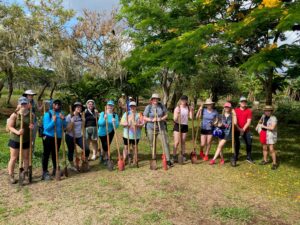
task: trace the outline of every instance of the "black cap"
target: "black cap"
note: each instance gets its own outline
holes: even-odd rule
[[[181,96],[180,100],[186,100],[187,102],[188,98],[186,95],[182,95],[184,96]]]
[[[57,99],[55,100],[54,100],[52,104],[56,104],[61,105],[62,104],[61,100]]]
[[[75,102],[72,107],[72,111],[74,111],[77,106],[81,106],[82,108],[82,112],[85,108],[81,102]]]

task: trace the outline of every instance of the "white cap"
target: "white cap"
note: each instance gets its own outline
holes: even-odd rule
[[[133,101],[129,103],[129,106],[136,106],[136,102]]]
[[[25,95],[36,95],[36,93],[35,93],[31,90],[27,90],[22,94]]]

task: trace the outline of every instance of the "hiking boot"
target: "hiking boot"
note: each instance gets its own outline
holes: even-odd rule
[[[258,164],[261,165],[265,165],[269,163],[268,161],[263,160]]]
[[[174,166],[172,162],[171,161],[167,161],[168,168],[169,167],[173,167]]]
[[[14,174],[10,175],[9,176],[9,180],[10,184],[16,184],[17,182],[18,181],[14,178]]]
[[[272,165],[271,169],[274,170],[276,170],[278,168],[278,164],[272,164]]]
[[[202,160],[205,156],[203,151],[200,151],[200,155],[199,153],[200,158],[202,158]]]
[[[205,155],[203,158],[204,161],[208,161],[209,159],[208,155]]]
[[[50,177],[48,170],[47,172],[43,172],[42,179],[42,180],[46,181],[50,181],[51,179],[51,175]]]
[[[215,164],[215,160],[213,158],[211,161],[210,159],[209,165],[214,165]]]
[[[247,158],[246,161],[251,164],[255,164],[255,163],[251,158]]]
[[[220,165],[224,165],[225,164],[225,160],[223,159],[220,160]]]

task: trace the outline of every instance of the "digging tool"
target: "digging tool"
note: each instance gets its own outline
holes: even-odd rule
[[[75,130],[75,122],[74,122],[72,127],[73,139],[74,148],[75,156],[75,164],[77,171],[80,171],[80,167],[79,166],[80,160],[78,155],[76,143]],[[70,114],[72,118],[72,108],[70,105]]]
[[[104,115],[106,115],[105,121],[106,129],[107,144],[108,148],[108,153],[107,151],[108,156],[107,163],[107,167],[109,171],[112,171],[114,166],[113,163],[112,159],[111,161],[110,146],[109,137],[108,128],[108,124],[107,111],[106,111],[107,109],[105,105],[105,110]]]
[[[68,177],[67,161],[66,155],[65,142],[65,137],[63,123],[62,126],[62,147],[63,155],[64,165],[64,169],[63,173],[65,177]]]
[[[55,148],[56,164],[56,168],[55,177],[58,182],[61,178],[61,176],[59,162],[58,148],[57,137],[56,123],[55,121],[54,128],[54,134],[55,144]]]
[[[116,126],[114,121],[113,124],[113,128],[116,136],[115,139],[116,144],[117,148],[118,156],[118,167],[119,171],[124,171],[125,169],[125,163],[122,158],[120,152],[119,140],[118,135],[116,130]]]
[[[235,130],[236,118],[236,114],[233,108],[232,110],[232,153],[235,154],[235,147],[234,134]]]
[[[23,166],[23,134],[20,134],[20,139],[19,156],[19,179],[18,183],[19,181],[19,186],[22,186],[25,178],[25,174]],[[23,129],[24,123],[23,125],[24,116],[22,112],[20,112],[21,119],[21,123],[20,128],[22,131]]]
[[[81,167],[81,171],[83,172],[87,172],[89,168],[88,161],[89,160],[86,160],[85,152],[86,150],[85,140],[86,142],[85,135],[85,114],[83,111],[81,116],[82,122],[81,130],[82,134],[82,146],[83,144],[81,159],[82,162]]]
[[[130,148],[129,133],[129,127],[128,114],[128,110],[126,105],[126,114],[127,130],[127,153],[128,161],[128,165],[131,165],[131,157]]]
[[[178,118],[179,128],[179,142],[180,150],[178,158],[178,163],[181,165],[185,164],[184,163],[182,148],[182,140],[181,125],[181,112],[180,105],[178,106],[179,108],[179,114]]]
[[[156,122],[154,122],[153,138],[152,154],[152,160],[150,162],[150,168],[151,170],[155,170],[157,169],[156,154]],[[154,109],[154,117],[156,120],[157,116],[157,111],[158,110]]]
[[[164,144],[163,142],[165,141],[165,137],[162,133],[160,121],[158,122],[159,132],[159,133],[161,136],[162,152],[163,150],[162,159],[162,163],[164,170],[168,170],[168,167],[166,157],[165,151]]]
[[[192,112],[192,138],[193,146],[193,150],[190,154],[191,163],[193,164],[197,162],[197,158],[196,149],[195,137],[194,130],[195,130],[194,123],[194,112]]]
[[[202,108],[202,112],[198,119],[197,124],[198,122],[198,125],[195,138],[195,144],[197,148],[197,143],[199,131],[201,126],[201,116],[202,118],[204,108]],[[199,141],[200,143],[199,143],[201,147],[201,142],[202,141]]]
[[[133,112],[134,125],[133,123],[134,127],[134,140],[135,146],[134,151],[135,149],[134,157],[134,161],[136,165],[137,169],[139,167],[138,162],[138,156],[137,141],[137,133],[136,122],[135,118],[136,114],[134,113]]]
[[[99,136],[97,134],[97,142],[98,150],[101,163],[103,160],[103,151],[100,140]],[[99,114],[97,110],[95,110],[95,114],[96,126],[98,129],[98,120]]]
[[[32,147],[33,139],[32,129],[30,129],[30,139],[29,154],[29,160],[28,173],[29,183],[32,183],[32,151],[33,145]],[[30,124],[32,124],[32,107],[30,107],[30,113],[29,111],[30,120]]]

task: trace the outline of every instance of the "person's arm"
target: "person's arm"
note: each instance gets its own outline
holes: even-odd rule
[[[191,120],[194,118],[194,108],[195,107],[191,106],[189,112],[189,116]]]
[[[163,116],[162,117],[157,119],[157,121],[165,121],[166,120],[168,116],[168,112],[166,107],[163,105],[162,106]]]
[[[127,125],[126,117],[126,113],[124,113],[121,119],[120,125],[125,126],[123,127],[127,127],[128,123]]]
[[[202,116],[203,107],[204,106],[200,105],[196,115],[196,118],[198,118]]]
[[[119,118],[117,114],[113,114],[115,115],[114,120],[115,118],[115,125],[117,129],[119,126]]]
[[[252,119],[252,112],[250,109],[248,116],[247,121],[243,128],[242,129],[244,132],[248,129],[251,123]]]
[[[261,127],[268,130],[272,131],[275,130],[275,129],[277,125],[277,119],[274,119],[271,123],[271,125],[270,126],[266,126],[262,124],[262,126]]]
[[[173,120],[178,123],[179,111],[180,110],[178,106],[176,106],[176,107],[173,114]]]
[[[15,127],[14,126],[17,119],[17,115],[15,113],[11,114],[11,115],[8,120],[8,127],[9,131],[17,135],[19,135],[23,134],[24,130],[20,129],[20,130],[15,129]]]
[[[75,122],[72,122],[71,118],[71,114],[69,114],[66,118],[65,122],[66,120],[66,130],[69,132],[73,131],[74,123]]]
[[[147,106],[146,107],[143,114],[144,116],[144,121],[149,122],[153,122],[151,118],[149,116],[149,110],[150,112],[149,108],[150,106],[149,105]]]
[[[98,124],[100,126],[105,126],[104,112],[101,112],[99,117]]]
[[[56,115],[54,111],[52,116],[51,118],[49,110],[48,112],[44,114],[43,120],[44,130],[49,132],[53,129],[54,129],[56,119]]]

